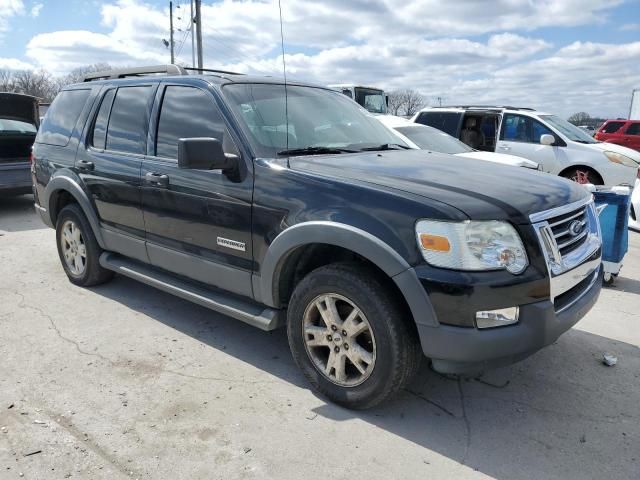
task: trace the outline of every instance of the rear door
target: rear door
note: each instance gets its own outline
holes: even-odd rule
[[[549,173],[558,174],[567,161],[564,149],[566,145],[564,141],[550,129],[538,120],[527,115],[508,113],[503,113],[500,130],[500,136],[496,146],[496,152],[519,156],[537,162],[542,166],[542,170]],[[551,146],[540,144],[540,137],[544,134],[550,134],[556,138],[556,143]]]
[[[624,136],[620,144],[627,147],[640,151],[640,122],[637,121],[633,122],[629,122],[624,133]]]
[[[157,86],[157,82],[143,84],[116,86],[109,86],[103,91],[99,106],[96,110],[86,138],[86,147],[79,150],[76,159],[76,169],[83,180],[95,205],[101,224],[105,228],[104,237],[110,249],[147,262],[146,251],[144,245],[144,224],[141,206],[141,183],[140,172],[146,149],[146,143],[149,113]]]
[[[213,95],[204,85],[194,84],[187,85],[166,83],[157,92],[149,142],[149,154],[143,163],[142,174],[143,184],[142,195],[147,242],[147,251],[152,264],[166,270],[246,296],[251,297],[252,250],[251,235],[251,212],[253,181],[251,166],[248,156],[241,154]],[[240,156],[242,173],[239,179],[230,179],[219,170],[199,170],[179,169],[177,161],[178,139],[196,137],[222,138],[225,152]]]

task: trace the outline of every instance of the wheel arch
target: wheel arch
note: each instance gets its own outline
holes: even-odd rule
[[[566,175],[573,170],[578,169],[583,169],[591,171],[597,175],[604,184],[604,178],[602,174],[594,166],[583,163],[575,163],[577,164],[572,164],[566,167],[559,172],[557,176],[565,177],[566,179]]]
[[[413,268],[394,250],[379,238],[363,230],[350,225],[327,221],[312,221],[295,225],[280,233],[271,244],[261,265],[260,274],[254,276],[254,295],[257,300],[277,309],[283,306],[280,289],[283,275],[291,275],[290,264],[298,259],[300,254],[312,246],[333,246],[368,261],[395,284],[416,323],[431,325],[438,325],[432,305]]]
[[[77,203],[85,215],[90,224],[97,241],[101,248],[104,248],[104,241],[101,234],[100,224],[98,218],[86,193],[75,179],[65,176],[60,175],[52,178],[46,186],[44,194],[44,201],[51,224],[55,227],[56,220],[59,212],[67,204],[73,202]]]

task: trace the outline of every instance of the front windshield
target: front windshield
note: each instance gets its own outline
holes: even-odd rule
[[[381,90],[356,87],[355,90],[355,101],[371,113],[382,114],[387,114],[387,109],[385,94]]]
[[[582,129],[561,118],[554,115],[542,115],[539,117],[556,129],[570,140],[582,143],[599,143]]]
[[[0,118],[0,134],[33,134],[37,131],[36,127],[32,124],[25,122],[16,120]]]
[[[419,125],[411,126],[396,127],[395,129],[414,143],[421,149],[430,150],[436,152],[450,154],[456,154],[472,152],[474,150],[462,142],[451,136],[438,130],[428,127]]]
[[[319,88],[288,85],[286,106],[284,84],[231,84],[224,87],[223,91],[231,107],[241,123],[257,155],[261,157],[276,157],[279,153],[287,150],[316,148],[341,149],[355,151],[387,144],[401,144],[406,147],[402,141],[362,108],[341,93]]]

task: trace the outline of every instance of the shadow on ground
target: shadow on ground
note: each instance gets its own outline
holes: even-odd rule
[[[640,350],[636,346],[574,329],[566,334],[555,344],[516,365],[491,372],[476,380],[449,379],[432,372],[424,361],[420,374],[396,399],[380,407],[364,412],[351,411],[326,403],[315,409],[314,414],[338,421],[359,419],[492,477],[506,480],[540,478],[637,478],[640,471],[640,424],[639,406]],[[123,304],[196,339],[295,385],[307,388],[306,381],[296,368],[290,356],[284,330],[266,333],[126,278],[117,277],[110,284],[94,289],[97,293]],[[620,360],[616,367],[605,367],[600,360],[604,351],[616,354]],[[429,463],[425,460],[425,475],[429,474]],[[311,414],[309,428],[314,428]]]
[[[35,211],[33,195],[12,196],[0,196],[0,232],[16,232],[33,230],[47,228]]]

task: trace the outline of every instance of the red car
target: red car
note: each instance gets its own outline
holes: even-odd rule
[[[607,120],[599,129],[594,136],[596,140],[617,144],[640,151],[640,120]]]

